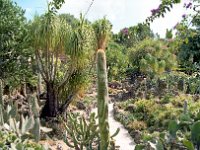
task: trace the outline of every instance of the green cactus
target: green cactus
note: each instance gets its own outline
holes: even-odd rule
[[[17,103],[13,104],[12,103],[10,104],[5,108],[1,105],[0,106],[0,125],[2,126],[5,124],[7,124],[9,129],[10,130],[11,130],[19,137],[21,137],[25,135],[30,132],[34,135],[35,140],[38,142],[40,139],[40,126],[39,111],[39,107],[37,101],[37,99],[35,95],[32,95],[28,97],[28,100],[30,108],[30,117],[26,116],[25,118],[23,115],[20,116],[17,109]]]
[[[198,121],[194,123],[191,129],[191,138],[194,145],[196,146],[197,150],[199,150],[200,148],[200,121]]]
[[[176,134],[179,129],[179,125],[178,124],[175,120],[171,120],[169,123],[168,128],[169,133],[172,139],[175,139],[176,138]]]
[[[20,118],[18,112],[17,114],[17,109],[16,105],[8,105],[5,110],[0,104],[0,124],[2,127],[5,123],[6,124],[8,125],[6,129],[12,130],[18,137],[20,137],[24,135],[26,135],[26,134],[29,130],[33,128],[33,126],[34,120],[30,117],[26,117],[24,118],[22,114],[21,116],[21,120]]]
[[[34,136],[35,140],[38,142],[40,139],[40,126],[39,111],[39,107],[36,95],[30,95],[28,98],[29,105],[30,109],[30,116],[33,117],[34,121],[33,127],[31,132]]]
[[[69,147],[81,150],[85,149],[90,150],[92,150],[92,145],[93,145],[99,141],[99,135],[98,126],[96,123],[95,119],[95,115],[96,114],[92,113],[89,118],[89,119],[88,123],[85,118],[77,115],[68,114],[68,124],[65,123],[66,130],[66,134],[65,141],[66,143]],[[70,143],[68,138],[72,139]],[[74,144],[71,144],[72,143]]]
[[[29,130],[33,128],[33,126],[34,122],[33,117],[25,117],[25,119],[23,115],[21,115],[21,120],[20,125],[21,123],[20,127],[21,125],[20,130],[20,131],[22,135],[26,134]]]
[[[98,114],[99,122],[100,138],[101,140],[100,145],[100,149],[103,150],[107,150],[109,146],[109,131],[108,114],[108,88],[107,77],[106,62],[106,58],[104,50],[99,49],[97,53],[97,68],[98,86],[98,96],[97,94],[98,102]]]
[[[3,106],[1,109],[2,109],[2,114],[4,122],[4,123],[8,123],[10,118],[16,118],[14,119],[19,120],[19,116],[17,112],[17,108],[16,105],[8,105],[5,110]]]
[[[3,106],[4,106],[3,97],[3,86],[1,78],[0,81],[0,105]]]

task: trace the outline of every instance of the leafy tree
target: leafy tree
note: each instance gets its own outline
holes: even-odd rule
[[[186,20],[184,20],[176,26],[177,31],[175,40],[174,41],[171,46],[175,51],[177,53],[180,66],[183,71],[190,74],[197,71],[199,67],[199,55],[200,57],[199,48],[200,50],[199,43],[200,38],[199,40],[200,33],[198,29],[198,25],[197,27],[198,21],[193,20],[193,29],[188,27],[188,21]]]
[[[19,86],[19,83],[29,82],[30,83],[34,81],[32,69],[32,64],[34,60],[33,57],[33,52],[29,47],[27,32],[27,25],[26,20],[24,16],[24,11],[15,3],[10,0],[0,0],[0,34],[0,79],[3,79],[5,83],[6,84],[10,86],[15,86],[13,87]]]
[[[32,45],[35,51],[36,58],[38,63],[39,70],[41,74],[46,85],[47,95],[47,100],[40,117],[55,117],[59,114],[65,112],[68,106],[71,102],[77,95],[79,91],[85,83],[87,78],[87,66],[90,61],[91,52],[92,48],[93,50],[91,37],[93,36],[92,28],[81,19],[73,30],[66,20],[50,13],[46,13],[45,15],[40,17],[36,17],[32,23],[32,28],[30,32],[32,35]]]
[[[20,50],[20,44],[23,43],[19,40],[22,40],[22,35],[24,31],[24,24],[25,18],[23,17],[24,13],[21,8],[9,0],[1,0],[0,3],[0,8],[1,6],[0,13],[0,21],[1,19],[0,26],[0,65],[0,77],[2,78],[6,78],[11,72],[12,74],[15,67],[14,68],[15,61],[16,63],[17,56],[16,54],[17,50]]]
[[[132,47],[137,43],[140,41],[144,40],[146,38],[152,37],[154,36],[152,31],[151,31],[150,27],[144,24],[140,24],[142,23],[138,24],[138,25],[127,28],[122,29],[116,36],[115,34],[115,40],[116,42],[121,44],[128,48]]]
[[[188,39],[188,43],[183,43],[180,48],[180,51],[178,57],[179,55],[179,58],[181,65],[187,68],[191,68],[192,69],[194,64],[199,65],[200,63],[200,46],[199,42],[200,40],[200,36],[197,34],[193,36],[189,36]]]

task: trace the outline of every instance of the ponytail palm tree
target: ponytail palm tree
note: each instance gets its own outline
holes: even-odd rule
[[[112,24],[104,17],[103,19],[97,20],[98,21],[94,22],[93,27],[95,32],[97,43],[97,50],[100,49],[106,50],[105,49],[107,45],[108,40],[109,41],[111,34]]]
[[[70,103],[76,96],[80,88],[84,85],[87,72],[87,67],[90,61],[92,46],[92,41],[90,37],[93,35],[92,30],[89,25],[82,20],[78,23],[76,28],[72,30],[71,26],[67,24],[66,20],[62,19],[57,16],[50,13],[48,13],[45,15],[40,17],[36,17],[32,23],[31,27],[32,43],[35,53],[38,64],[38,69],[41,74],[44,81],[46,85],[47,96],[47,100],[40,117],[55,117],[59,114],[64,112],[67,108]]]

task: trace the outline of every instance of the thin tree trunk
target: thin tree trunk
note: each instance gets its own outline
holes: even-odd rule
[[[59,115],[61,115],[65,121],[66,120],[67,120],[66,116],[67,118],[67,110],[71,102],[72,102],[75,95],[71,94],[72,95],[69,95],[65,101],[65,103],[63,103],[59,109]]]
[[[47,92],[47,100],[44,107],[43,108],[41,115],[41,118],[52,117],[56,117],[58,113],[58,109],[59,105],[56,92],[53,85],[55,85],[51,82],[47,82],[46,84]]]
[[[24,75],[23,80],[24,80],[23,89],[23,96],[26,97],[27,97],[27,90],[26,79]]]
[[[38,98],[40,98],[41,92],[41,86],[42,86],[41,82],[42,78],[41,80],[41,75],[42,74],[38,73]]]

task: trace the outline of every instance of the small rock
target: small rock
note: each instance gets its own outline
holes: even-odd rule
[[[135,105],[133,104],[129,104],[125,109],[125,111],[129,111],[130,113],[134,112],[135,108]]]
[[[137,130],[133,130],[131,131],[130,132],[130,136],[135,140],[133,141],[137,144],[140,144],[141,142],[141,137],[142,139],[141,132]]]
[[[76,105],[78,109],[83,110],[87,109],[86,108],[86,107],[83,102],[79,101],[78,101]]]

